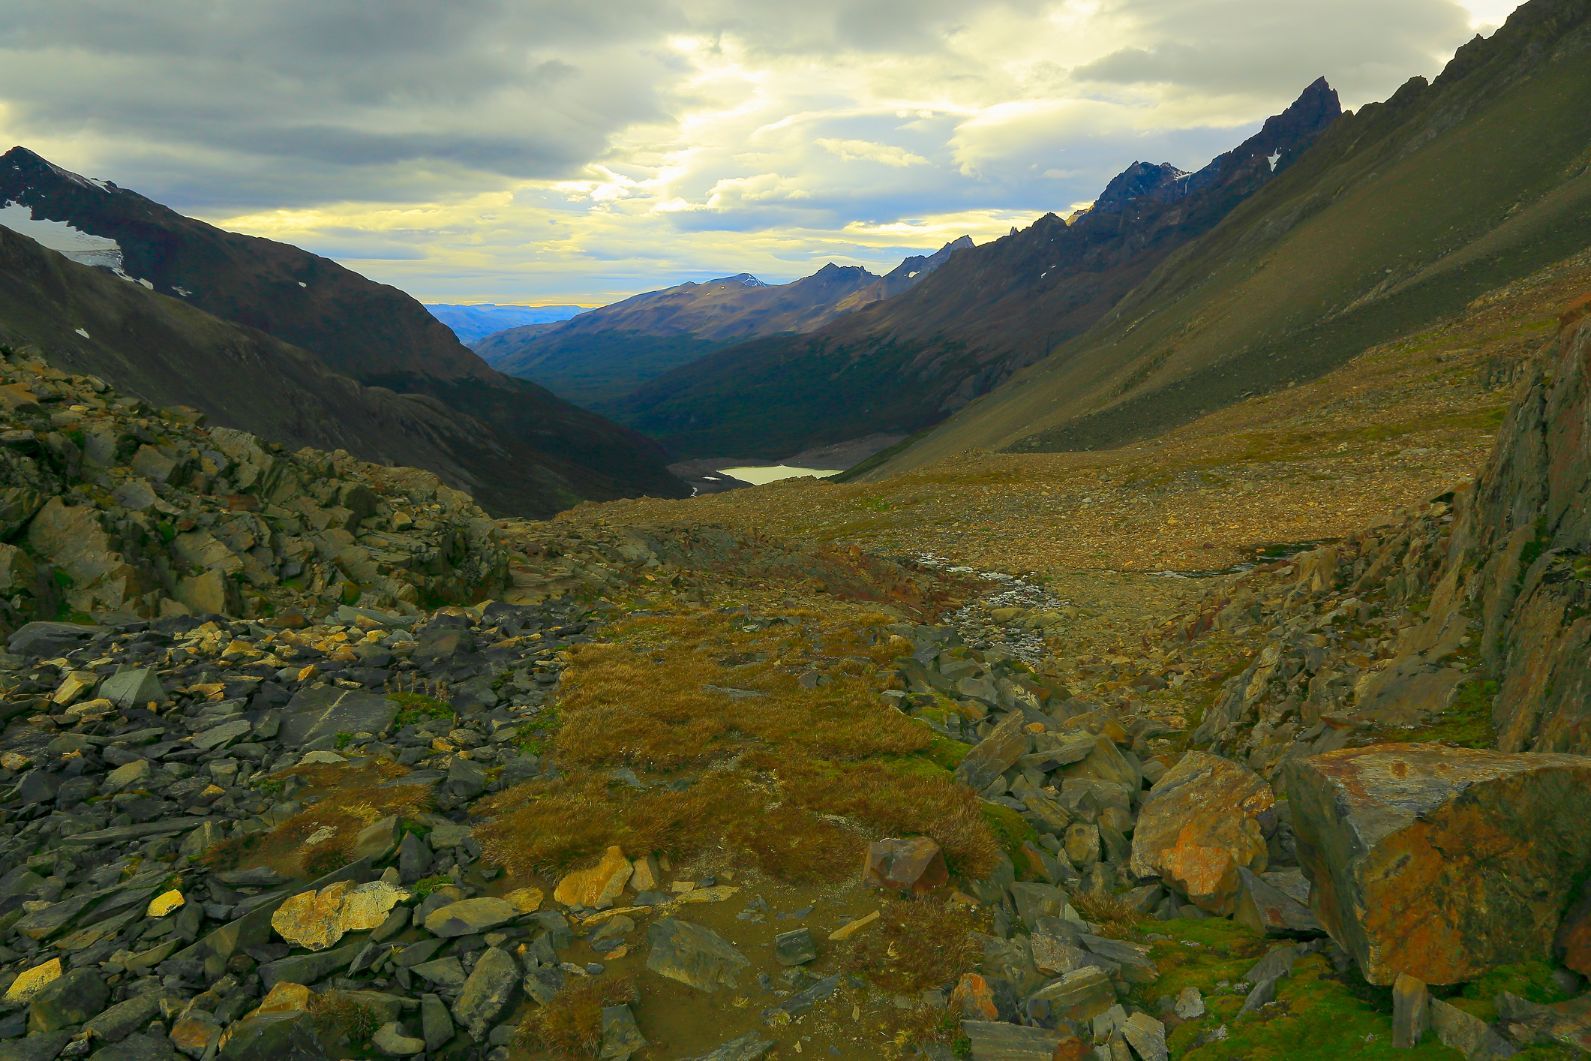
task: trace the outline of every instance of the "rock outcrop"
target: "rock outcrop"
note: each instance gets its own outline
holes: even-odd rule
[[[112,615],[153,618],[198,614],[267,617],[295,612],[310,618],[347,605],[413,614],[422,606],[476,599],[508,583],[508,561],[494,524],[470,499],[424,471],[371,465],[343,453],[293,452],[233,429],[207,428],[191,409],[157,409],[118,394],[97,378],[61,372],[23,355],[0,352],[0,630],[29,620]]]
[[[1323,927],[1355,958],[1367,981],[1389,985],[1402,973],[1432,985],[1464,982],[1503,964],[1550,957],[1555,935],[1575,887],[1591,867],[1591,757],[1550,754],[1513,754],[1423,745],[1384,745],[1334,752],[1291,763],[1285,774],[1301,863],[1313,883],[1312,906]]]

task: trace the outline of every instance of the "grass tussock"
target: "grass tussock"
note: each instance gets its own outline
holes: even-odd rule
[[[318,764],[291,768],[274,776],[272,782],[297,787],[294,798],[306,805],[268,831],[234,836],[212,847],[203,857],[206,863],[216,868],[244,868],[267,866],[290,876],[313,878],[350,862],[353,842],[364,828],[386,816],[416,817],[430,809],[429,786],[393,783],[408,773],[408,769],[386,759],[356,764]]]
[[[879,931],[860,935],[847,960],[851,969],[888,993],[909,996],[947,984],[972,967],[982,953],[975,933],[980,926],[970,913],[933,898],[892,901],[883,906]]]
[[[1100,935],[1112,938],[1127,939],[1133,934],[1142,915],[1119,895],[1094,892],[1078,892],[1071,897],[1071,905],[1086,920],[1095,925]]]
[[[555,712],[560,724],[546,735],[549,755],[568,772],[562,780],[529,782],[480,801],[474,810],[486,820],[476,830],[488,858],[519,878],[563,872],[616,843],[629,853],[658,852],[679,859],[716,854],[790,882],[836,881],[858,873],[868,841],[892,835],[929,835],[942,845],[954,872],[981,876],[993,867],[999,848],[971,793],[954,783],[943,763],[957,751],[880,698],[885,663],[898,657],[902,645],[877,631],[887,617],[859,607],[837,604],[823,612],[780,609],[781,623],[749,622],[744,612],[693,606],[632,616],[614,627],[612,640],[574,649]],[[648,788],[606,783],[603,768],[634,769]]]
[[[604,1007],[632,1003],[639,997],[633,982],[629,977],[604,977],[573,983],[566,987],[548,1004],[534,1008],[520,1024],[515,1042],[519,1056],[548,1057],[562,1059],[597,1058],[601,1047],[601,1012]]]

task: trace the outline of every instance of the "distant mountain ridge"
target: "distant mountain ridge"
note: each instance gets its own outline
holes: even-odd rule
[[[973,448],[1032,450],[1094,449],[1143,438],[1250,395],[1320,375],[1362,351],[1464,310],[1472,299],[1591,246],[1591,6],[1580,0],[1530,0],[1492,35],[1465,44],[1432,83],[1416,76],[1384,103],[1369,105],[1329,128],[1309,152],[1236,209],[1208,234],[1158,266],[1089,331],[864,474],[883,476]]]
[[[931,255],[913,256],[883,277],[859,267],[844,267],[829,263],[810,276],[775,286],[746,273],[644,293],[560,323],[511,329],[475,344],[476,351],[497,369],[538,382],[569,399],[602,410],[645,382],[727,345],[760,336],[808,332],[871,303],[901,293],[927,277],[956,252],[973,246],[965,235]]]
[[[653,381],[603,411],[664,441],[684,455],[736,452],[772,457],[875,432],[912,433],[931,426],[1098,321],[1161,262],[1212,228],[1255,191],[1287,171],[1342,113],[1337,95],[1322,77],[1310,84],[1284,112],[1267,120],[1259,132],[1195,173],[1136,162],[1106,186],[1095,205],[1068,224],[1052,213],[1009,236],[958,254],[911,289],[835,320],[810,334],[759,339],[715,352]]]
[[[17,204],[0,215],[0,225],[25,207],[31,222],[58,222],[116,246],[127,288],[152,297],[171,298],[216,318],[265,333],[312,356],[330,374],[433,404],[453,414],[474,440],[449,435],[447,467],[423,463],[497,513],[545,516],[583,500],[650,494],[681,497],[687,488],[665,470],[661,449],[645,438],[559,400],[544,389],[494,371],[412,298],[394,288],[377,284],[325,258],[274,241],[231,233],[177,213],[134,192],[75,175],[18,146],[0,157],[0,205]],[[127,304],[128,326],[102,326],[96,344],[110,344],[100,371],[119,386],[139,393],[153,382],[150,365],[170,358],[143,330],[146,317],[160,318],[196,340],[184,346],[195,360],[188,372],[205,387],[185,387],[186,398],[167,392],[145,394],[151,401],[182,401],[237,423],[237,409],[254,402],[299,400],[295,387],[281,393],[249,391],[245,376],[227,371],[221,358],[206,362],[200,335],[215,333],[209,325],[154,303]],[[385,459],[379,437],[361,445],[354,435],[347,448],[370,459]],[[66,269],[53,278],[63,297],[84,281]],[[26,332],[43,326],[36,314],[28,313]]]
[[[573,305],[527,306],[480,303],[476,304],[425,304],[424,308],[451,330],[462,344],[470,345],[498,332],[511,328],[529,325],[554,323],[571,318],[585,311],[587,307]]]

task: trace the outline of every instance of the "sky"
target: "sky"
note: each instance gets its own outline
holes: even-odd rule
[[[747,271],[775,283],[808,274],[828,261],[883,270],[965,233],[981,242],[1092,200],[1110,177],[1138,159],[1194,169],[1243,139],[1323,74],[1352,109],[1386,97],[1412,75],[1434,76],[1461,43],[1498,25],[1514,5],[1508,0],[602,0],[270,0],[7,0],[0,28],[0,147],[22,143],[68,169],[112,181],[223,227],[296,243],[427,301],[598,305],[661,286]]]

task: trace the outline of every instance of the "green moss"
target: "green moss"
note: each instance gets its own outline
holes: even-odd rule
[[[453,880],[449,877],[441,875],[436,875],[422,878],[409,887],[417,903],[422,902],[439,889],[454,884]]]
[[[1543,959],[1499,967],[1466,984],[1457,996],[1447,999],[1453,1004],[1488,1022],[1497,1020],[1496,1001],[1499,994],[1507,992],[1530,1001],[1545,1004],[1562,1001],[1569,997],[1552,980],[1552,966]]]
[[[453,719],[456,713],[451,705],[435,697],[413,692],[398,692],[389,694],[388,699],[400,708],[393,722],[396,728],[419,724],[429,719]]]
[[[1295,1061],[1336,1061],[1341,1058],[1459,1058],[1458,1052],[1443,1046],[1429,1035],[1415,1050],[1397,1050],[1392,1047],[1390,1000],[1382,1007],[1331,975],[1330,966],[1322,956],[1312,955],[1297,962],[1291,975],[1279,984],[1276,1002],[1258,1013],[1235,1019],[1235,1013],[1223,1017],[1229,1033],[1227,1039],[1172,1053],[1189,1058]],[[1184,1044],[1198,1039],[1183,1026],[1175,1037]],[[1196,1023],[1211,1029],[1211,1013]]]
[[[173,541],[177,534],[176,526],[169,520],[160,520],[155,523],[154,528],[157,534],[164,543],[169,544]]]
[[[1438,717],[1425,726],[1397,738],[1412,742],[1438,742],[1472,748],[1490,748],[1495,746],[1496,734],[1492,719],[1492,705],[1499,688],[1498,683],[1490,680],[1474,679],[1462,684],[1458,689],[1450,706]]]
[[[980,808],[984,820],[1000,845],[1015,865],[1021,865],[1020,853],[1023,845],[1033,840],[1036,834],[1032,826],[1015,809],[984,801]]]
[[[561,723],[561,718],[556,709],[546,709],[535,718],[523,722],[517,727],[515,742],[521,752],[539,756],[546,753]]]

